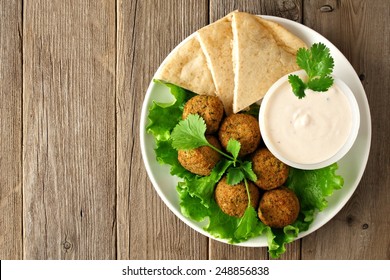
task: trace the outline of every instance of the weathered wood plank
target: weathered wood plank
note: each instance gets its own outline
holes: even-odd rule
[[[210,0],[210,21],[212,22],[235,10],[256,14],[270,15],[287,18],[293,20],[300,22],[302,17],[302,0],[263,0],[259,1],[243,0]]]
[[[390,51],[389,47],[390,41],[390,6],[387,0],[367,1],[350,0],[340,1],[304,1],[304,23],[322,34],[335,44],[346,56],[360,76],[367,95],[371,110],[372,124],[372,143],[369,161],[364,175],[357,190],[350,201],[334,219],[316,232],[304,238],[302,242],[302,258],[307,259],[390,259],[390,238],[388,233],[390,229],[390,197],[389,193],[390,179],[388,175],[390,171],[388,136],[390,125],[388,121],[388,109],[390,105],[390,99],[388,95],[390,91]]]
[[[265,248],[245,247],[227,244],[218,241],[212,240],[210,242],[209,258],[216,260],[227,260],[231,259],[240,260],[248,260],[267,259],[268,257],[267,251]]]
[[[24,1],[24,63],[23,128],[24,248],[24,259],[116,259],[115,157],[115,1],[62,1],[61,0]]]
[[[22,131],[21,115],[22,93],[22,7],[22,1],[0,1],[0,109],[0,219],[0,259],[22,259],[22,187],[21,148]]]
[[[157,194],[147,176],[142,160],[140,152],[139,126],[142,103],[148,86],[157,68],[169,52],[182,40],[196,30],[207,23],[207,1],[201,0],[181,1],[177,0],[163,1],[126,1],[118,0],[117,5],[117,97],[116,101],[117,111],[117,183],[118,259],[207,259],[208,245],[207,238],[196,232],[179,220],[164,204]],[[176,191],[173,185],[172,190]]]
[[[246,0],[242,1],[214,0],[210,0],[210,21],[212,22],[222,17],[232,11],[237,10],[247,12],[254,14],[272,15],[286,18],[300,22],[302,17],[302,1],[284,1],[275,1],[271,0],[255,1]],[[249,248],[235,247],[211,240],[210,243],[210,258],[215,259],[267,259],[268,256],[266,248]],[[300,259],[300,239],[292,244],[286,246],[287,250],[286,254],[282,256],[282,259]]]

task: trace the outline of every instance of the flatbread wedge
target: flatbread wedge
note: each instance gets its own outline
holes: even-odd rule
[[[232,58],[232,44],[233,36],[231,23],[232,17],[232,12],[217,21],[197,31],[198,38],[203,51],[206,57],[207,63],[210,69],[216,89],[216,94],[223,103],[226,115],[230,115],[232,112],[234,85],[234,76]]]
[[[196,36],[192,36],[188,41],[181,45],[169,56],[156,74],[155,78],[177,85],[200,95],[207,95],[214,96],[216,91],[210,70],[207,65],[206,59],[199,42]]]
[[[275,22],[261,18],[262,17],[257,17],[257,20],[261,22],[268,30],[273,36],[279,46],[283,48],[286,51],[294,55],[296,55],[297,50],[300,48],[307,48],[307,45],[298,37],[287,30],[279,24]]]
[[[241,12],[234,12],[232,21],[233,41],[233,48],[232,53],[233,57],[234,85],[233,112],[236,113],[246,108],[261,99],[266,93],[270,86],[283,76],[300,68],[296,63],[296,52],[301,47],[306,47],[305,43],[278,24],[271,22],[271,23],[257,16]]]

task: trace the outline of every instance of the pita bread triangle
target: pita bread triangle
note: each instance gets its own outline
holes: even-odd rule
[[[233,96],[234,88],[234,77],[232,59],[232,44],[233,36],[231,23],[232,17],[232,12],[217,21],[197,31],[198,38],[203,51],[206,57],[208,66],[209,66],[216,89],[216,94],[220,99],[224,105],[225,111],[228,116],[232,113]]]
[[[232,52],[233,58],[234,82],[233,112],[236,113],[246,108],[261,99],[265,94],[271,85],[276,82],[279,78],[293,71],[300,70],[296,62],[295,54],[299,47],[307,47],[303,42],[281,26],[275,23],[264,23],[265,20],[251,14],[240,12],[234,12],[232,20],[233,40],[233,48]],[[290,38],[295,38],[290,44]]]
[[[210,71],[207,65],[206,59],[199,42],[196,36],[193,36],[182,44],[177,47],[167,58],[164,63],[156,74],[155,78],[177,85],[200,95],[215,95],[215,91],[216,91]]]
[[[285,51],[289,52],[295,56],[299,48],[307,48],[307,46],[300,38],[293,34],[277,23],[269,20],[267,20],[257,16],[257,20],[263,24],[273,36],[276,41],[278,45],[285,49]]]

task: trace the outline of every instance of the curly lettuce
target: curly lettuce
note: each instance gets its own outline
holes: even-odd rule
[[[161,164],[170,164],[170,173],[183,179],[176,187],[180,202],[181,211],[184,216],[199,222],[208,219],[208,223],[203,229],[215,237],[228,240],[229,243],[238,243],[263,234],[267,237],[269,254],[273,258],[278,258],[286,251],[285,245],[295,240],[299,233],[307,230],[312,222],[317,211],[321,211],[327,207],[327,197],[343,186],[344,182],[342,177],[336,174],[338,168],[337,163],[318,170],[302,170],[291,168],[288,179],[285,185],[296,193],[301,205],[301,209],[297,220],[293,224],[280,229],[274,229],[265,225],[258,219],[256,209],[250,206],[246,210],[242,218],[238,218],[229,216],[222,212],[215,201],[213,193],[215,186],[233,162],[224,159],[217,164],[209,176],[200,176],[193,174],[182,167],[177,158],[177,152],[172,146],[171,134],[174,128],[181,119],[184,104],[195,94],[175,85],[165,83],[175,99],[172,103],[162,103],[154,102],[149,110],[147,132],[154,136],[156,143],[156,160]]]

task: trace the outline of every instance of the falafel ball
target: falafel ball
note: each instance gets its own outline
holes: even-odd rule
[[[242,217],[248,205],[248,197],[244,181],[241,182],[236,185],[232,186],[227,183],[227,178],[225,175],[218,183],[215,189],[215,199],[218,205],[225,214],[236,217]],[[248,181],[248,187],[250,195],[251,204],[255,209],[258,205],[260,197],[260,193],[259,190],[252,182]]]
[[[278,187],[285,183],[288,177],[289,171],[289,166],[285,164],[278,159],[266,148],[260,148],[253,154],[252,159],[252,168],[257,177],[257,181],[254,183],[263,190],[270,190]]]
[[[285,187],[282,187],[265,192],[260,201],[258,212],[258,216],[261,221],[265,224],[271,227],[276,228],[282,228],[295,222],[298,216],[300,209],[300,205],[299,201],[297,197],[293,191]]]
[[[189,171],[195,174],[203,176],[208,176],[217,163],[220,161],[221,157],[219,153],[211,148],[207,146],[203,146],[195,149],[187,150],[178,150],[178,160],[183,167]],[[222,148],[218,140],[215,136],[205,135],[208,142],[219,149]]]
[[[197,95],[186,102],[183,110],[182,119],[186,119],[189,114],[197,114],[205,120],[206,126],[206,134],[210,134],[215,133],[218,129],[224,113],[224,109],[223,104],[219,98],[215,96]]]
[[[239,154],[240,157],[251,153],[255,151],[259,144],[261,139],[261,135],[260,131],[259,124],[256,118],[251,115],[239,113],[240,114],[232,114],[223,120],[219,132],[219,139],[222,146],[226,149],[229,140],[232,138],[236,140],[241,143],[241,148]]]

